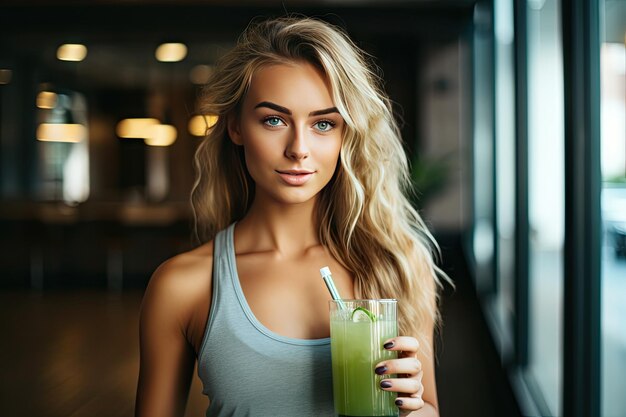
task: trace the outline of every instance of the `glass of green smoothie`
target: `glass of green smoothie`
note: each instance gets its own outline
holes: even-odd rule
[[[399,410],[395,404],[396,393],[382,390],[380,385],[382,379],[395,377],[391,375],[378,376],[374,371],[375,367],[380,361],[397,358],[397,352],[387,351],[383,346],[386,340],[398,336],[397,323],[397,300],[382,299],[380,300],[330,300],[330,323],[332,366],[334,401],[336,414],[340,417],[362,417],[399,416]]]

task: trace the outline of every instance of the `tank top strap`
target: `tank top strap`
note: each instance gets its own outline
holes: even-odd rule
[[[233,313],[232,305],[236,304],[237,297],[231,282],[229,262],[229,240],[232,245],[232,238],[229,239],[229,235],[232,236],[231,229],[234,228],[234,224],[231,225],[217,233],[214,238],[213,251],[212,284],[212,290],[211,303],[202,343],[198,354],[199,360],[202,360],[212,331],[216,326],[220,327],[219,315]],[[223,312],[224,308],[231,311]]]
[[[245,315],[241,305],[244,298],[240,287],[235,258],[234,232],[236,221],[222,231],[221,237],[219,259],[219,269],[220,281],[222,285],[222,303],[228,303],[228,307],[233,314],[235,310],[238,317],[245,320]]]
[[[229,275],[229,260],[230,254],[234,249],[234,229],[235,223],[233,223],[217,233],[214,240],[213,258],[214,258],[213,276],[215,277],[217,272],[218,279],[225,275]]]
[[[223,305],[232,308],[238,304],[238,298],[236,290],[233,284],[233,276],[231,255],[234,251],[234,232],[235,222],[217,233],[214,240],[213,267],[212,279],[213,281],[213,298],[212,303],[214,311],[218,312]]]

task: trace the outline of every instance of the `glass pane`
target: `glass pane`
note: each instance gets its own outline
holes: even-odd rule
[[[610,417],[623,416],[626,409],[623,380],[626,370],[626,269],[626,88],[625,80],[626,66],[626,48],[624,44],[626,33],[626,1],[613,1],[607,0],[601,6],[604,23],[601,50],[601,163],[603,183],[602,192],[602,211],[604,236],[603,245],[602,268],[602,400],[603,416]]]
[[[494,240],[493,209],[494,194],[493,183],[494,164],[493,145],[493,123],[492,96],[493,90],[491,86],[492,74],[491,47],[490,40],[491,36],[489,11],[483,5],[477,4],[474,10],[474,22],[475,26],[474,39],[474,67],[473,71],[474,79],[474,126],[473,179],[474,205],[473,209],[474,221],[473,240],[472,245],[475,271],[476,286],[479,293],[489,292],[493,286]]]
[[[494,5],[495,24],[496,100],[495,110],[496,132],[496,189],[497,203],[496,210],[498,256],[497,263],[498,284],[497,305],[497,314],[501,332],[501,355],[506,356],[512,353],[514,298],[515,225],[515,166],[515,119],[514,42],[513,0],[495,0]]]
[[[529,368],[530,374],[536,382],[539,394],[552,415],[560,415],[561,408],[562,318],[562,303],[564,223],[564,132],[562,44],[560,22],[560,3],[555,0],[529,0],[527,4],[528,62],[528,92],[529,220],[529,270],[530,278],[529,299],[530,327]]]

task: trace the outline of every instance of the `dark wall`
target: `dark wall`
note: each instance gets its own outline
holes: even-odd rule
[[[300,13],[325,19],[344,28],[359,46],[372,55],[374,63],[380,67],[385,86],[401,124],[407,151],[411,155],[419,146],[419,73],[424,59],[423,50],[439,42],[458,39],[470,24],[472,13],[471,2],[421,2],[407,3],[381,2],[339,7],[331,3],[318,6],[313,2],[298,2],[293,6],[281,1],[272,6],[229,6],[187,2],[180,4],[163,2],[151,6],[105,2],[27,2],[0,6],[0,67],[13,70],[13,80],[0,89],[0,287],[34,287],[41,288],[142,286],[161,261],[192,246],[190,212],[187,201],[193,183],[192,158],[198,140],[186,133],[186,117],[193,113],[199,89],[188,81],[185,74],[194,63],[213,61],[231,45],[252,18]],[[88,201],[71,205],[42,192],[41,153],[35,135],[37,110],[33,104],[42,85],[84,93],[89,107],[90,192]],[[168,190],[164,198],[152,199],[148,192],[150,150],[142,143],[121,141],[115,136],[114,124],[124,117],[137,117],[148,108],[155,94],[170,107],[169,117],[180,133],[177,142],[165,151]],[[190,55],[183,63],[170,65],[154,63],[151,51],[159,42],[179,40],[190,44]],[[56,46],[65,42],[80,42],[94,46],[83,64],[60,62],[54,58]],[[117,49],[124,52],[103,54]],[[93,64],[99,58],[102,65]]]

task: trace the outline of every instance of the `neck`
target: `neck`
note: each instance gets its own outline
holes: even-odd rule
[[[237,224],[239,241],[237,246],[244,251],[271,251],[280,256],[301,253],[312,247],[319,245],[318,230],[315,218],[316,201],[313,200],[298,204],[284,204],[261,197],[256,197],[247,215]]]

